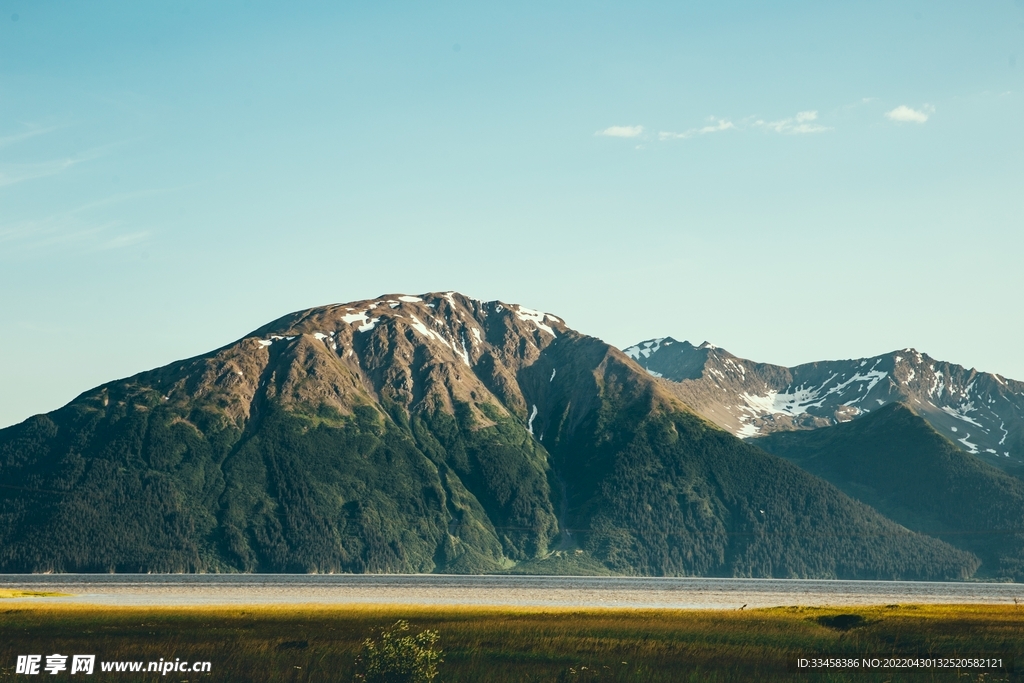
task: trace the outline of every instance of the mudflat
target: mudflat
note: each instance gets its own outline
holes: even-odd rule
[[[545,607],[611,607],[657,609],[735,609],[803,605],[826,606],[865,606],[899,604],[1024,604],[1024,584],[1006,583],[807,580],[758,579],[421,575],[199,575],[63,574],[59,575],[0,575],[0,591],[65,594],[46,598],[47,602],[128,606],[186,606],[303,604],[345,605],[362,604],[399,605]]]

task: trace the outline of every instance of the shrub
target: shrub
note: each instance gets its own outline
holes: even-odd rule
[[[362,650],[357,660],[359,671],[354,679],[363,683],[431,683],[437,677],[439,665],[443,662],[442,651],[436,646],[440,638],[437,631],[424,630],[414,635],[409,633],[410,627],[406,620],[398,620],[391,626],[382,630],[376,638],[368,638],[362,642]]]

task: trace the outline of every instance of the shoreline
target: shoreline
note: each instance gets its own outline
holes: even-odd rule
[[[259,606],[313,604],[329,606],[363,605],[396,606],[408,605],[468,607],[593,608],[719,610],[767,608],[803,605],[866,607],[896,604],[949,605],[1009,605],[1024,602],[1024,584],[967,582],[905,582],[787,579],[740,579],[506,576],[480,575],[132,575],[128,574],[70,575],[0,575],[0,592],[61,593],[45,597],[3,597],[4,605],[25,601],[117,607],[140,607]]]

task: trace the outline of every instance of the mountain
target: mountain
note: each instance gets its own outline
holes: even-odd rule
[[[905,403],[942,434],[954,441],[961,449],[1007,471],[1020,472],[1024,466],[1024,383],[937,360],[910,348],[871,358],[810,363],[790,368],[744,360],[706,342],[697,346],[668,337],[642,342],[623,351],[654,376],[670,380],[671,391],[702,416],[739,437],[754,437],[785,430],[812,429],[848,421],[895,402]]]
[[[845,493],[866,503],[906,527],[942,539],[983,559],[978,575],[1024,581],[1024,481],[987,464],[953,444],[902,403],[890,403],[862,419],[811,431],[775,432],[757,440],[758,445],[839,486]]]
[[[301,311],[279,319],[220,349],[89,390],[61,409],[0,431],[0,571],[527,572],[570,571],[626,574],[937,579],[970,577],[980,562],[973,554],[902,527],[797,466],[747,444],[692,413],[668,389],[620,351],[569,328],[557,317],[517,305],[480,301],[450,292],[416,296],[398,295]]]

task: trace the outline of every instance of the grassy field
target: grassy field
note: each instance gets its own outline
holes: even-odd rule
[[[1015,606],[895,606],[868,608],[783,608],[737,611],[601,610],[347,606],[312,606],[217,608],[107,608],[50,604],[41,601],[0,603],[0,680],[34,680],[15,674],[16,657],[25,654],[95,654],[98,661],[166,660],[211,661],[210,674],[140,674],[99,672],[84,680],[165,681],[350,681],[362,639],[402,618],[416,629],[438,630],[444,654],[439,680],[448,683],[478,681],[521,683],[548,681],[654,682],[671,681],[1024,681],[1022,674],[943,671],[791,672],[788,664],[798,656],[889,654],[988,654],[1020,658],[1024,636],[1024,611]],[[44,675],[46,680],[64,678],[68,674]]]

